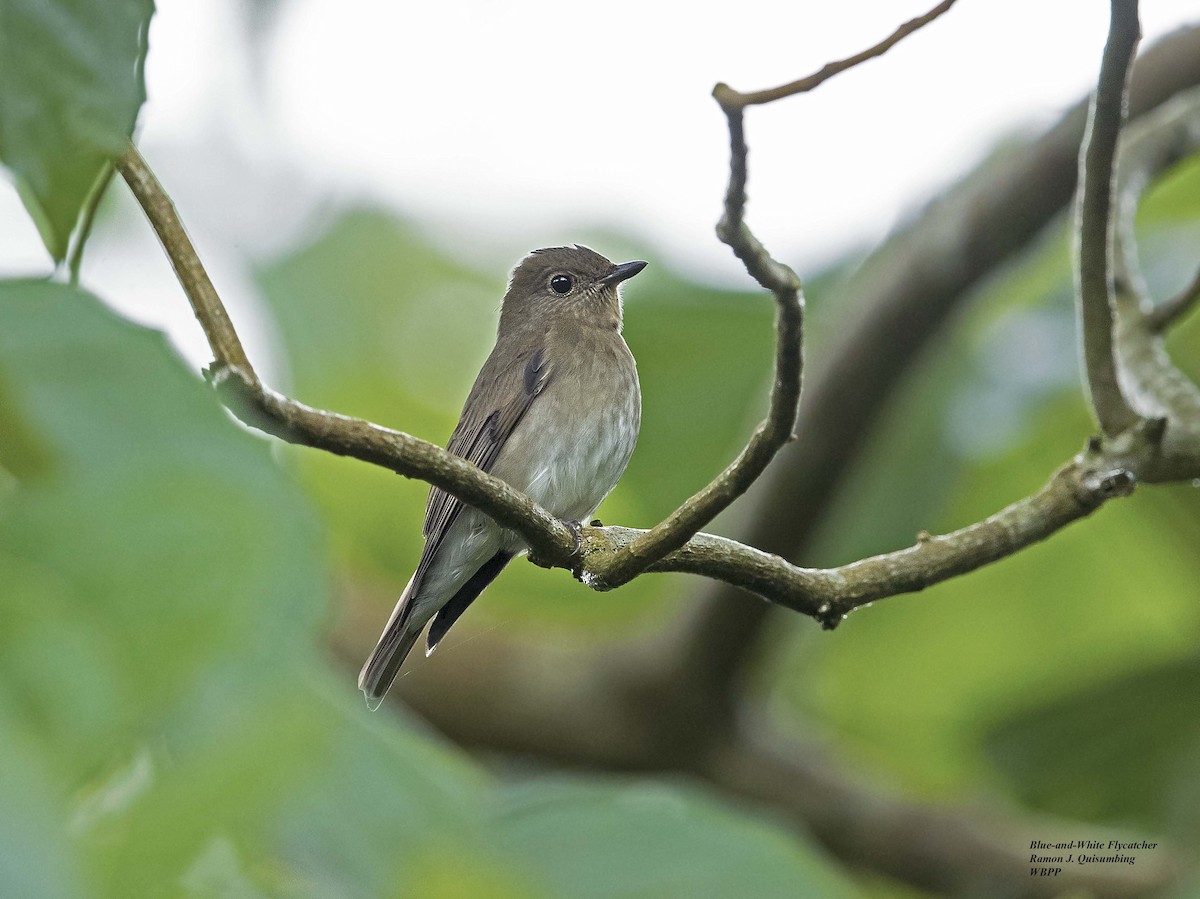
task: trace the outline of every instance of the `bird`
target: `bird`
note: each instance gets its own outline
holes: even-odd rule
[[[619,286],[646,268],[644,260],[616,264],[588,247],[577,245],[534,249],[513,268],[502,302],[495,345],[473,384],[446,449],[521,491],[572,527],[589,520],[627,468],[640,430],[641,396],[636,363],[622,335],[623,309]],[[377,643],[360,672],[358,684],[372,710],[377,709],[428,622],[426,656],[432,653],[449,629],[510,561],[529,550],[522,537],[437,487],[430,488],[423,526],[425,543],[415,571],[401,595]]]

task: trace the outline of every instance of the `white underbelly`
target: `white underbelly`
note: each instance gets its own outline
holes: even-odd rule
[[[635,385],[621,400],[588,413],[550,393],[533,404],[506,447],[496,467],[496,474],[523,491],[560,519],[583,521],[590,517],[624,472],[635,446],[640,422],[640,401]]]

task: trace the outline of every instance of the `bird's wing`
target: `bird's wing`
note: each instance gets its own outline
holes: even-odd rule
[[[523,354],[493,352],[476,380],[447,449],[488,472],[510,435],[553,375],[541,349]],[[422,579],[463,506],[461,502],[439,488],[431,488],[424,525],[426,543],[417,569],[397,604],[380,639],[359,674],[359,684],[371,708],[376,709],[426,622],[413,619]],[[481,567],[455,595],[443,601],[452,608],[438,623],[430,640],[431,648],[470,603],[512,556],[502,551]],[[513,360],[507,363],[497,361],[503,356]],[[491,404],[481,397],[497,397]]]
[[[552,376],[552,370],[540,348],[522,360],[503,368],[493,364],[495,352],[481,370],[448,445],[450,452],[473,463],[486,472],[490,470],[505,443],[538,395],[545,389]],[[430,491],[423,528],[426,542],[414,579],[414,593],[445,536],[461,511],[463,504],[449,493],[435,487]],[[478,400],[485,393],[497,398],[499,402],[487,403]]]

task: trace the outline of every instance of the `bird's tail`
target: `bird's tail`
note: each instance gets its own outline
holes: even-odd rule
[[[428,619],[417,621],[412,617],[411,600],[414,576],[404,590],[376,646],[366,661],[359,674],[358,685],[365,695],[368,706],[373,710],[378,708],[408,654],[419,637]]]

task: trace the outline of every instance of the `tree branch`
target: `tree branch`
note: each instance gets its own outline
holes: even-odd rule
[[[802,568],[731,539],[700,533],[684,547],[652,565],[650,571],[698,574],[728,583],[820,621],[825,628],[833,628],[853,609],[883,598],[916,591],[999,560],[1045,538],[1070,523],[1089,514],[1109,499],[1130,494],[1135,484],[1132,472],[1111,466],[1105,458],[1088,453],[1075,458],[1059,469],[1042,489],[981,521],[940,537],[922,533],[914,546],[829,569]],[[623,528],[603,528],[603,542],[591,543],[592,530],[585,531],[584,557],[611,552],[613,543],[636,539],[639,532]]]
[[[1142,195],[1154,178],[1200,148],[1200,86],[1181,94],[1129,127],[1122,136],[1117,166],[1112,255],[1115,273],[1114,296],[1115,300],[1114,351],[1124,393],[1133,409],[1144,419],[1162,422],[1154,443],[1137,449],[1140,481],[1157,482],[1180,480],[1200,476],[1200,388],[1175,364],[1167,352],[1160,329],[1193,302],[1189,294],[1200,289],[1200,276],[1180,295],[1155,308],[1140,270],[1134,224]],[[1129,438],[1122,434],[1121,439],[1109,438],[1106,450],[1111,454],[1126,454]]]
[[[707,755],[700,775],[733,795],[781,812],[841,858],[854,861],[869,859],[872,868],[908,884],[943,895],[969,897],[1002,896],[1011,899],[1050,899],[1067,895],[1130,899],[1155,895],[1170,886],[1184,871],[1185,856],[1169,844],[1158,849],[1162,854],[1139,860],[1137,869],[1126,865],[1067,866],[1056,878],[1030,878],[1029,838],[1045,834],[1074,834],[1081,828],[1078,822],[1030,820],[1020,823],[992,814],[985,815],[962,804],[918,804],[870,785],[858,784],[844,769],[845,762],[820,748],[785,739],[754,722],[743,722],[736,738]]]
[[[1137,0],[1112,0],[1109,36],[1104,51],[1098,85],[1092,104],[1080,158],[1079,203],[1076,236],[1077,260],[1077,294],[1087,387],[1095,416],[1106,436],[1117,436],[1139,420],[1120,389],[1113,346],[1112,202],[1116,146],[1124,118],[1128,72],[1140,34]]]
[[[885,40],[860,54],[826,65],[818,73],[776,89],[743,95],[721,82],[712,91],[727,118],[730,141],[730,173],[722,218],[717,227],[718,237],[731,248],[757,283],[774,294],[777,304],[775,373],[767,418],[757,427],[746,447],[724,471],[659,524],[606,556],[599,571],[594,569],[596,586],[618,587],[683,545],[754,484],[782,447],[791,440],[798,412],[803,370],[803,295],[800,282],[794,271],[773,258],[745,223],[748,148],[744,136],[744,108],[814,89],[837,74],[879,55],[950,8],[956,0],[945,0],[927,14],[904,24]]]
[[[1147,313],[1147,324],[1151,331],[1157,334],[1161,334],[1189,314],[1200,300],[1200,269],[1198,269],[1190,283],[1181,291],[1169,299],[1159,304]]]
[[[730,135],[730,176],[725,198],[724,214],[717,228],[718,237],[731,248],[757,282],[773,294],[777,302],[775,372],[767,418],[756,428],[745,448],[712,482],[687,500],[659,524],[619,547],[601,563],[600,577],[606,586],[618,586],[685,544],[755,482],[778,452],[791,439],[800,400],[803,363],[803,324],[804,302],[800,281],[792,269],[774,260],[745,224],[747,154],[741,109],[725,109]]]
[[[535,554],[570,568],[577,548],[574,535],[562,522],[520,492],[433,443],[356,418],[315,409],[273,392],[260,381],[246,354],[231,321],[171,201],[137,149],[130,145],[115,163],[148,218],[166,252],[215,356],[209,375],[227,406],[245,423],[288,442],[321,449],[384,467],[404,476],[420,478],[481,509],[526,539]]]
[[[803,305],[798,281],[793,271],[773,260],[744,223],[746,152],[740,108],[727,109],[731,139],[731,175],[720,233],[757,280],[775,294],[779,307],[776,377],[770,415],[730,467],[659,526],[645,532],[619,528],[585,528],[581,547],[563,524],[519,492],[429,442],[361,420],[317,410],[275,393],[259,381],[170,201],[136,150],[130,147],[117,163],[160,237],[217,357],[213,378],[228,406],[248,422],[285,440],[360,459],[439,486],[521,534],[544,564],[572,568],[597,590],[615,586],[642,570],[690,571],[735,584],[834,626],[848,611],[874,599],[918,589],[1008,555],[1094,509],[1104,498],[1124,492],[1122,470],[1071,463],[1042,491],[983,522],[941,538],[930,538],[916,547],[826,571],[797,568],[767,554],[731,541],[696,533],[696,529],[745,491],[790,436],[798,402],[801,370],[800,339]]]
[[[365,421],[308,407],[268,389],[254,374],[231,323],[170,202],[138,152],[130,147],[117,165],[136,193],[170,257],[219,360],[213,378],[230,408],[244,420],[287,441],[353,457],[444,488],[522,534],[544,561],[582,571],[593,587],[603,588],[605,576],[631,555],[629,550],[655,533],[615,527],[584,529],[580,547],[568,528],[521,493],[434,444]],[[649,559],[648,570],[693,572],[732,583],[833,626],[853,608],[883,596],[912,591],[1008,555],[1089,512],[1110,496],[1128,492],[1124,474],[1075,462],[1067,466],[1044,490],[982,522],[944,537],[928,539],[916,547],[829,570],[801,569],[760,551],[723,538],[698,533],[661,559]],[[774,264],[746,230],[734,239],[764,280],[795,278]],[[702,507],[730,496],[720,477],[696,505]],[[791,311],[795,328],[799,328],[799,292],[781,291],[796,301]],[[735,174],[732,193],[737,204],[744,183]],[[776,393],[789,398],[798,395],[798,383],[793,391],[777,384]],[[763,445],[773,432],[762,426],[754,437]],[[797,348],[793,371],[799,376]],[[761,448],[757,460],[765,465]]]
[[[239,370],[250,381],[257,382],[257,377],[217,293],[170,199],[136,147],[131,144],[114,162],[156,233],[213,351],[216,363]]]
[[[775,88],[746,93],[739,92],[720,82],[714,89],[714,95],[725,110],[741,109],[747,106],[764,104],[793,95],[810,91],[836,75],[870,59],[881,56],[906,37],[928,24],[950,9],[956,0],[944,0],[927,13],[904,23],[886,39],[868,49],[845,59],[828,63],[817,72],[787,84]]]
[[[542,760],[549,765],[610,771],[671,772],[703,780],[724,795],[778,816],[855,868],[867,868],[924,889],[958,896],[999,896],[1046,899],[1074,889],[1100,897],[1144,897],[1178,876],[1182,858],[1166,845],[1136,866],[1071,866],[1055,879],[1029,877],[1029,838],[1080,832],[1081,823],[1032,819],[1017,812],[973,809],[966,805],[918,801],[898,795],[861,770],[853,770],[847,760],[810,741],[797,740],[766,727],[761,711],[736,714],[729,729],[717,732],[695,728],[685,709],[694,685],[672,681],[663,692],[631,675],[626,644],[574,645],[562,640],[530,639],[499,631],[471,643],[471,653],[436,654],[396,684],[407,705],[455,744],[495,756]],[[348,666],[358,664],[361,628],[355,628],[338,647]]]
[[[737,538],[764,551],[797,560],[806,557],[880,415],[933,339],[943,333],[957,311],[973,296],[974,286],[1024,249],[1071,200],[1078,172],[1078,158],[1089,104],[1087,98],[1065,111],[1060,121],[1035,140],[986,161],[977,171],[932,201],[881,248],[827,302],[847,310],[830,344],[807,367],[796,442],[787,447],[746,499],[753,511]],[[663,683],[685,683],[699,706],[693,728],[708,727],[735,706],[741,684],[778,622],[771,604],[748,602],[741,588],[712,580],[643,653],[641,666]],[[1134,62],[1129,113],[1141,126],[1180,103],[1200,81],[1200,27],[1177,30],[1146,49]]]
[[[1120,141],[1116,170],[1116,216],[1113,251],[1118,320],[1127,315],[1144,317],[1147,330],[1151,335],[1160,335],[1189,313],[1200,297],[1200,270],[1184,289],[1159,305],[1154,304],[1140,269],[1135,232],[1136,215],[1144,192],[1155,178],[1200,149],[1200,87],[1194,87],[1174,97],[1157,110],[1125,129]],[[1125,296],[1134,302],[1123,304],[1119,301]],[[1118,344],[1117,355],[1121,357],[1121,348]]]

